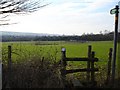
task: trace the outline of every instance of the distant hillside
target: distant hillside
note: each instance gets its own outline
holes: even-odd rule
[[[5,32],[4,31],[0,32],[1,34],[2,32],[2,42],[18,41],[83,41],[81,42],[90,41],[113,41],[114,35],[114,33],[112,32],[105,34],[87,34],[79,36],[77,35],[64,35],[50,34],[45,34],[31,33],[26,33],[12,32]],[[120,36],[120,32],[119,35],[117,36]]]
[[[52,34],[40,33],[30,33],[18,32],[14,32],[4,31],[0,31],[1,34],[2,32],[2,36],[59,36],[56,34]]]

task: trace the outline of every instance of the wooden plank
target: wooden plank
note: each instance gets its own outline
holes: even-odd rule
[[[72,79],[73,86],[76,87],[83,87],[83,86],[78,79],[74,78],[75,79]]]
[[[75,77],[77,76],[71,75],[70,75],[69,79],[70,77],[70,83],[71,81],[74,88],[79,87],[83,87],[83,86],[79,79],[77,78]]]
[[[90,61],[91,62],[92,61],[97,62],[98,60],[98,58],[66,58],[66,61]]]
[[[98,71],[98,68],[90,69],[85,68],[83,69],[78,69],[66,70],[66,74],[78,72],[87,72],[85,71],[89,72],[94,71]]]

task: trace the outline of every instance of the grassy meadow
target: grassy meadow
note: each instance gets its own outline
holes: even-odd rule
[[[99,58],[99,63],[100,61],[102,65],[103,64],[107,61],[108,57],[109,48],[112,48],[113,46],[113,42],[111,41],[106,41],[102,42],[104,41],[99,42],[101,41],[95,42],[83,42],[85,43],[77,42],[72,42],[56,41],[57,42],[53,41],[42,41],[38,42],[6,42],[2,43],[2,50],[3,60],[5,56],[6,58],[7,53],[8,45],[11,45],[12,47],[12,52],[13,52],[12,56],[13,62],[18,61],[18,62],[22,60],[23,58],[25,61],[25,57],[27,61],[28,59],[28,58],[36,56],[41,57],[49,58],[50,56],[53,60],[57,61],[60,60],[61,56],[61,48],[64,47],[66,48],[66,56],[69,57],[87,57],[87,55],[88,45],[92,45],[92,51],[95,51],[96,57]]]
[[[95,51],[95,57],[99,58],[99,62],[97,62],[98,64],[97,63],[98,67],[100,64],[100,66],[102,65],[106,66],[108,59],[109,48],[112,48],[113,46],[113,42],[111,41],[103,41],[99,42],[101,41],[95,42],[72,42],[58,41],[54,42],[56,41],[41,41],[39,42],[8,42],[2,43],[2,55],[3,63],[7,63],[7,53],[8,45],[11,45],[12,47],[12,59],[13,63],[21,62],[26,60],[30,60],[32,58],[43,58],[43,57],[52,61],[52,62],[56,62],[61,60],[61,48],[66,48],[66,56],[69,57],[87,57],[88,47],[88,45],[92,45],[92,51]],[[69,62],[70,66],[72,66],[76,68],[77,67],[81,67],[85,66],[85,63],[83,62]]]
[[[69,57],[87,57],[88,47],[88,45],[92,45],[92,51],[95,51],[95,58],[96,56],[99,60],[99,61],[95,63],[95,67],[98,68],[99,68],[99,72],[96,72],[96,80],[99,81],[100,85],[99,86],[106,80],[107,70],[107,66],[108,58],[109,48],[113,48],[113,42],[111,41],[106,41],[88,42],[84,42],[66,41],[40,41],[36,42],[30,41],[32,42],[3,42],[2,45],[2,56],[3,64],[6,65],[7,65],[7,60],[8,45],[11,45],[12,47],[12,62],[15,63],[19,63],[31,61],[38,60],[43,60],[43,58],[54,64],[55,63],[61,60],[61,48],[66,48],[66,56]],[[67,69],[82,68],[83,68],[87,67],[86,62],[75,62],[71,61],[73,62],[68,62]],[[75,75],[79,80],[84,79],[84,81],[86,77],[85,73],[76,73],[72,75]],[[68,74],[68,80],[70,76]]]

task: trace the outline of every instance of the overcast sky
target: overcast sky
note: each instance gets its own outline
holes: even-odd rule
[[[52,34],[69,35],[80,35],[84,33],[98,33],[101,31],[107,30],[112,31],[114,30],[114,15],[110,15],[110,9],[114,8],[115,6],[120,0],[44,0],[43,4],[44,3],[51,3],[51,4],[43,8],[39,9],[39,11],[33,13],[28,15],[24,15],[14,16],[8,17],[12,20],[9,22],[16,23],[18,24],[14,24],[7,26],[0,26],[0,31],[8,31],[25,32],[44,33]]]

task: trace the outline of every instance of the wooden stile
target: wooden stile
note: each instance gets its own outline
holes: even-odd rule
[[[92,81],[94,84],[95,80],[95,76],[94,78],[95,74],[94,76],[96,70],[97,72],[98,70],[98,68],[94,68],[94,62],[97,62],[98,60],[98,58],[95,58],[95,52],[91,52],[92,50],[91,51],[92,47],[90,46],[88,46],[88,58],[67,58],[66,55],[66,49],[64,48],[62,48],[62,57],[61,64],[62,66],[61,73],[63,81],[65,81],[66,77],[66,74],[74,73],[79,72],[87,72],[87,79],[88,83],[91,79],[91,83]],[[87,63],[87,68],[79,69],[66,70],[67,61],[86,61]]]

